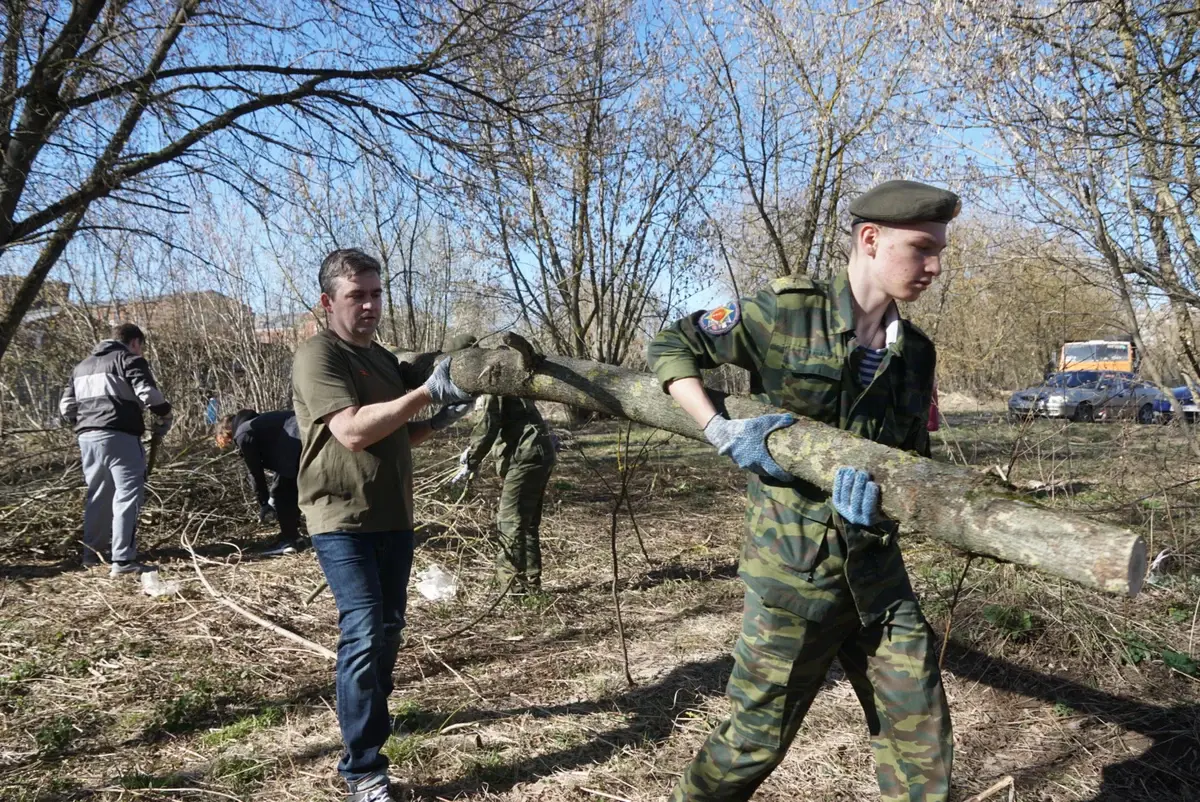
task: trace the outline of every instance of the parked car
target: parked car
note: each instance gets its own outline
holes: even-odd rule
[[[1179,411],[1184,415],[1184,420],[1190,423],[1195,422],[1200,413],[1200,406],[1196,402],[1187,386],[1172,388],[1172,393],[1179,407]],[[1174,415],[1169,398],[1163,397],[1155,401],[1154,410],[1156,418],[1159,422],[1166,423],[1170,421]]]
[[[1035,416],[1065,418],[1078,421],[1091,421],[1097,419],[1133,418],[1143,423],[1151,423],[1155,418],[1155,402],[1163,397],[1161,391],[1151,385],[1134,379],[1132,374],[1123,372],[1068,371],[1051,375],[1040,385],[1015,392],[1010,398],[1008,406],[1009,419],[1013,420]]]
[[[1106,399],[1095,408],[1095,417],[1104,420],[1112,420],[1120,418],[1132,419],[1143,424],[1150,424],[1156,421],[1155,405],[1166,397],[1163,391],[1149,382],[1116,376],[1102,378],[1098,384],[1098,389],[1106,395]]]

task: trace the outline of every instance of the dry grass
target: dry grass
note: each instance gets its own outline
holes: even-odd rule
[[[617,427],[609,423],[577,432],[554,474],[544,525],[545,593],[508,598],[464,634],[437,640],[480,615],[492,602],[490,525],[498,483],[488,475],[461,504],[443,484],[462,442],[421,449],[422,520],[437,520],[423,532],[413,573],[436,561],[460,576],[460,597],[447,605],[412,598],[393,700],[397,729],[386,750],[419,799],[530,800],[659,799],[726,708],[722,694],[740,618],[741,477],[700,445],[656,434],[630,489],[648,564],[626,516],[620,519],[621,601],[634,687],[626,685],[610,590],[609,526],[617,467]],[[193,799],[332,800],[340,797],[334,769],[338,753],[331,663],[217,605],[199,586],[179,537],[194,539],[208,581],[255,613],[328,647],[336,643],[336,615],[328,593],[306,608],[301,603],[321,579],[311,552],[273,560],[258,559],[251,548],[272,534],[247,523],[253,510],[235,459],[217,458],[202,445],[176,452],[157,476],[141,536],[167,577],[183,582],[182,597],[154,600],[138,593],[136,583],[70,568],[82,502],[74,446],[69,439],[40,436],[9,449],[0,481],[0,543],[0,798],[7,800],[96,799]],[[1007,566],[975,561],[955,609],[946,667],[957,742],[956,792],[962,799],[1013,773],[1019,800],[1200,799],[1200,687],[1184,659],[1197,652],[1194,610],[1200,593],[1194,520],[1196,467],[1179,428],[1040,423],[1021,431],[978,413],[950,419],[938,456],[987,465],[1015,460],[1014,478],[1045,483],[1048,502],[1128,521],[1172,552],[1145,593],[1134,601],[1104,597]],[[858,704],[835,666],[786,761],[755,799],[861,800],[875,795],[872,761]],[[942,632],[964,559],[919,536],[906,542],[909,567],[935,629]]]

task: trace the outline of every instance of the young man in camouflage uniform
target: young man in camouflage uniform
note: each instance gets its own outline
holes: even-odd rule
[[[497,559],[497,577],[503,583],[531,590],[540,589],[541,559],[539,531],[546,487],[555,462],[555,451],[546,425],[533,400],[485,395],[482,417],[473,430],[470,443],[460,458],[461,468],[451,482],[458,483],[477,471],[482,460],[491,450],[503,483],[497,519],[502,547]],[[461,335],[450,340],[447,350],[454,351],[474,345],[476,339],[469,335]]]
[[[893,447],[929,456],[928,416],[934,381],[935,347],[921,331],[899,316],[895,301],[915,301],[938,274],[949,222],[959,211],[955,194],[916,182],[889,181],[860,196],[850,206],[853,242],[848,268],[826,284],[798,275],[777,279],[757,295],[685,318],[659,334],[649,348],[649,361],[664,387],[704,429],[709,441],[751,473],[747,511],[747,533],[739,572],[747,586],[742,634],[734,649],[735,665],[727,687],[733,713],[711,734],[676,786],[671,800],[747,800],[783,758],[836,655],[867,714],[882,800],[941,801],[948,797],[952,755],[950,720],[929,628],[909,583],[893,522],[876,520],[879,490],[863,470],[840,469],[832,496],[784,472],[767,452],[766,435],[795,421],[790,414],[729,421],[714,408],[699,379],[701,369],[731,363],[750,371],[752,392],[760,400]]]

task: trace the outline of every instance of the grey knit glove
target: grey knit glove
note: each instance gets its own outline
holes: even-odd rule
[[[451,358],[446,358],[438,364],[424,385],[431,398],[431,403],[443,405],[456,404],[473,401],[474,397],[464,392],[453,383],[450,377],[450,370]]]

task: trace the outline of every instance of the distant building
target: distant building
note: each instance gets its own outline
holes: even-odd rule
[[[76,355],[63,353],[63,322],[70,322],[67,315],[73,308],[69,301],[71,284],[60,281],[45,281],[34,301],[23,317],[12,344],[12,352],[21,356],[6,359],[0,379],[0,426],[35,426],[54,427],[60,424],[57,406],[65,375],[69,375],[69,362]],[[17,275],[0,275],[0,314],[7,311],[26,277]]]
[[[254,314],[248,305],[215,291],[200,291],[168,294],[144,299],[117,301],[92,306],[91,311],[94,317],[110,327],[127,322],[135,323],[149,335],[164,335],[174,339],[239,340],[254,329]]]
[[[20,331],[26,338],[26,344],[34,348],[40,348],[44,345],[49,322],[57,318],[71,307],[68,301],[71,286],[68,282],[46,280],[43,284],[33,303],[22,318]],[[15,297],[25,277],[18,275],[0,275],[0,315],[7,311],[9,306]]]
[[[67,305],[71,287],[70,283],[59,281],[45,280],[30,310],[52,306],[62,307]],[[7,307],[15,297],[26,276],[6,274],[0,276],[0,303]]]
[[[324,311],[319,305],[307,311],[293,314],[272,316],[258,315],[255,330],[255,337],[259,343],[284,345],[292,349],[326,327],[326,316]]]

